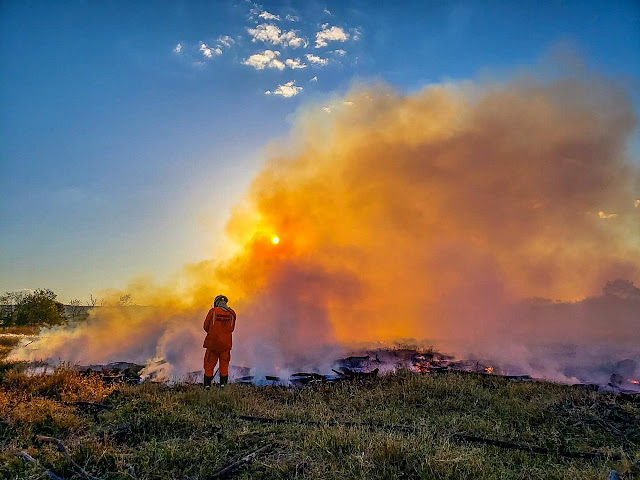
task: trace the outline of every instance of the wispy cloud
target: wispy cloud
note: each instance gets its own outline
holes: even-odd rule
[[[307,67],[307,65],[301,62],[302,61],[298,58],[292,59],[290,58],[285,61],[286,65],[292,69],[303,69]]]
[[[271,20],[280,21],[280,16],[270,13],[269,12],[265,10],[266,11],[262,11],[258,16],[266,20]]]
[[[330,104],[328,105],[322,106],[322,110],[327,113],[331,113],[336,107],[336,104]],[[346,107],[350,107],[354,106],[354,102],[350,101],[342,101],[340,106],[338,103],[337,108],[340,109],[341,105]]]
[[[262,70],[266,68],[275,68],[282,71],[285,67],[285,64],[277,58],[281,55],[279,51],[266,50],[260,53],[253,54],[242,62],[245,65],[251,66],[257,70]]]
[[[352,29],[352,38],[354,41],[358,41],[360,38],[362,34],[361,29],[357,27],[356,27]]]
[[[178,43],[173,50],[175,53],[179,53],[181,52],[183,47],[181,43]]]
[[[285,98],[295,97],[299,92],[303,90],[303,87],[297,86],[295,85],[295,81],[290,81],[286,83],[281,85],[280,85],[273,91],[268,90],[264,92],[267,95],[276,95],[281,96]]]
[[[347,52],[345,50],[341,49],[336,49],[329,53],[332,53],[339,56],[345,56]]]
[[[227,35],[223,35],[225,36],[221,36],[218,38],[218,42],[226,47],[231,47],[235,42],[235,40],[231,37]]]
[[[252,37],[253,42],[261,41],[269,44],[287,46],[295,48],[308,46],[308,40],[298,36],[295,30],[284,32],[277,26],[272,24],[261,24],[256,26],[256,28],[248,28],[247,30]]]
[[[298,16],[292,15],[287,14],[285,18],[288,21],[294,22],[298,22],[300,19]]]
[[[315,48],[318,48],[327,46],[329,41],[338,41],[343,42],[349,39],[349,34],[347,33],[340,27],[333,26],[329,28],[327,23],[322,25],[322,30],[316,33]]]
[[[260,14],[262,10],[261,6],[258,5],[248,0],[244,0],[248,3],[252,4],[252,8],[249,11],[249,19],[253,19],[256,16]]]
[[[321,66],[326,66],[328,63],[328,59],[322,58],[316,55],[307,53],[309,54],[305,55],[308,61],[314,65]]]
[[[318,77],[316,76],[312,77],[309,81],[310,82],[316,82],[318,81]]]
[[[208,58],[212,58],[213,56],[220,55],[222,54],[222,50],[219,46],[213,47],[208,46],[205,42],[200,42],[200,46],[199,51],[201,51],[204,56]]]

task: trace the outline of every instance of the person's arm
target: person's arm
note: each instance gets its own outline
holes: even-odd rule
[[[213,319],[214,313],[214,308],[210,309],[206,317],[205,318],[203,325],[203,329],[208,333]]]
[[[230,311],[232,315],[232,325],[231,332],[233,332],[235,328],[236,318],[236,314],[234,310],[230,309]]]

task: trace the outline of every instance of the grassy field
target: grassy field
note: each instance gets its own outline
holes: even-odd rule
[[[45,478],[44,468],[64,478],[83,478],[75,472],[72,461],[101,479],[211,479],[216,471],[264,445],[268,448],[230,475],[234,478],[325,478],[550,479],[606,479],[611,469],[619,470],[623,478],[639,478],[640,406],[631,400],[550,383],[516,383],[497,377],[455,374],[422,375],[403,372],[371,381],[314,386],[299,389],[229,385],[226,389],[206,391],[196,385],[105,386],[97,376],[84,377],[69,369],[61,368],[51,375],[25,376],[16,365],[5,363],[0,366],[0,478],[32,479]],[[552,450],[597,451],[606,455],[594,460],[566,458],[557,454],[537,454],[458,440],[453,434],[465,434],[544,447]],[[259,423],[237,419],[237,414],[320,422],[316,425]],[[100,411],[70,404],[75,401],[105,402],[114,408]],[[37,439],[37,435],[53,436],[65,443],[69,456],[57,450],[54,444]],[[378,424],[414,426],[416,431],[404,432],[384,429]],[[29,464],[17,455],[27,451],[39,464]],[[377,426],[343,426],[331,422],[373,423]]]
[[[4,359],[9,353],[18,343],[22,336],[27,335],[34,335],[39,331],[40,327],[27,326],[15,327],[4,327],[0,328],[0,359]]]

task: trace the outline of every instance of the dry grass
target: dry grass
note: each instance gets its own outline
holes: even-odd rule
[[[633,464],[639,460],[640,425],[632,423],[640,414],[639,405],[623,399],[550,383],[512,383],[501,378],[454,374],[417,375],[404,372],[367,383],[349,383],[294,389],[235,385],[206,392],[194,385],[163,386],[150,384],[114,389],[105,386],[95,377],[84,377],[63,367],[51,375],[28,377],[10,368],[0,372],[0,452],[0,475],[9,478],[45,478],[35,467],[24,464],[15,454],[25,449],[45,466],[65,478],[73,476],[72,465],[51,446],[35,441],[35,434],[52,435],[64,441],[76,462],[101,479],[122,479],[211,478],[212,473],[261,445],[270,444],[270,450],[233,474],[237,478],[324,478],[551,479],[605,479],[613,467],[629,479],[640,473]],[[568,459],[558,455],[539,455],[453,440],[455,432],[542,446],[547,448],[622,454],[622,461]],[[232,417],[239,414],[319,421],[321,425],[251,423]],[[332,426],[328,421],[413,425],[416,432],[401,433],[379,428]],[[76,400],[103,400],[115,408],[97,413],[63,403]],[[618,418],[632,419],[624,429],[606,416],[613,408]]]
[[[23,335],[35,335],[39,331],[40,327],[25,326],[21,327],[0,327],[0,360],[5,358],[18,343]]]
[[[8,326],[6,327],[0,327],[0,335],[4,334],[27,335],[34,335],[38,333],[41,327],[42,326]]]
[[[17,345],[21,338],[17,336],[3,336],[0,333],[0,359],[6,358],[13,348]]]

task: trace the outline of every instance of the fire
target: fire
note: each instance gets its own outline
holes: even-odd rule
[[[640,384],[640,381],[636,379],[632,378],[630,378],[627,380],[631,383],[636,384]]]
[[[431,368],[431,363],[429,362],[419,362],[414,365],[419,373],[429,373]]]
[[[494,368],[490,366],[485,368],[485,372],[489,374],[493,374],[494,372]]]

